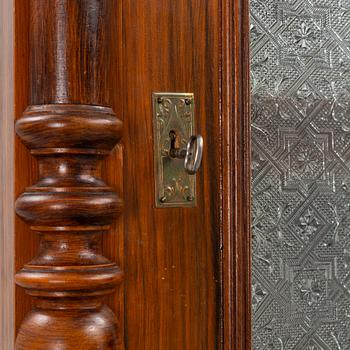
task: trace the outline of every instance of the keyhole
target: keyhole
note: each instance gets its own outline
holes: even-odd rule
[[[174,159],[176,156],[176,152],[173,152],[180,148],[180,140],[178,134],[175,130],[170,130],[169,135],[171,141],[170,144],[170,154]]]

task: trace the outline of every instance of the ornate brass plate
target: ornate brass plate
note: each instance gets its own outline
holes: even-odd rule
[[[194,95],[191,93],[153,93],[153,114],[154,136],[154,152],[155,174],[155,201],[156,207],[192,207],[196,205],[196,175],[190,175],[185,171],[184,164],[184,160],[171,157],[170,152],[175,133],[177,148],[186,148],[187,142],[194,133]]]

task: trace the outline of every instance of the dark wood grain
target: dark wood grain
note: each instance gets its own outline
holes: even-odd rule
[[[102,158],[109,154],[121,137],[122,124],[108,105],[109,92],[107,74],[110,67],[107,49],[114,7],[111,1],[98,1],[90,0],[74,2],[64,0],[50,1],[31,0],[29,10],[30,16],[29,37],[30,98],[31,104],[17,121],[15,130],[22,141],[37,159],[38,178],[34,185],[28,186],[16,201],[16,212],[40,238],[40,248],[38,254],[16,274],[16,282],[33,297],[35,306],[23,321],[19,329],[15,349],[115,349],[123,343],[117,318],[104,303],[104,296],[113,293],[124,277],[118,266],[102,255],[102,234],[107,232],[122,210],[122,201],[117,193],[102,180]]]
[[[15,0],[15,46],[15,60],[14,64],[15,72],[15,119],[22,118],[22,114],[29,104],[29,75],[30,71],[29,66],[29,9],[30,1]],[[26,147],[17,136],[15,140],[14,167],[15,196],[16,198],[29,186],[37,181],[38,171],[36,160],[31,156]],[[17,216],[15,218],[15,270],[18,271],[37,254],[39,246],[39,236],[32,233],[29,226]],[[15,315],[16,335],[25,315],[33,308],[33,299],[25,293],[23,287],[15,286]]]
[[[249,2],[245,0],[224,0],[222,10],[222,130],[222,220],[221,224],[222,234],[223,258],[222,265],[223,293],[222,307],[223,311],[222,319],[223,325],[223,349],[246,350],[252,348],[251,335],[252,330],[251,319],[251,180],[250,114],[249,55]]]
[[[14,149],[14,86],[13,82],[14,78],[14,37],[13,26],[14,22],[13,5],[13,1],[5,1],[0,3],[0,20],[1,24],[0,39],[0,108],[0,343],[1,349],[7,349],[12,350],[14,345],[14,311],[15,307],[14,292],[14,206],[14,171],[13,167]]]
[[[215,349],[220,347],[219,332],[220,291],[219,202],[219,136],[220,98],[219,94],[220,54],[220,20],[219,1],[187,0],[147,0],[141,1],[123,0],[123,28],[124,32],[123,67],[125,95],[123,99],[125,159],[124,193],[125,199],[125,266],[127,274],[125,285],[125,340],[127,349]],[[176,208],[154,209],[153,137],[152,122],[152,92],[170,92],[193,92],[195,96],[197,132],[203,135],[205,143],[203,165],[198,175],[197,208]]]
[[[18,137],[15,146],[15,194],[27,193],[19,209],[30,225],[17,218],[15,242],[17,270],[25,266],[18,280],[35,296],[49,278],[43,264],[50,262],[49,270],[61,266],[74,266],[70,273],[76,284],[99,290],[99,286],[91,286],[88,273],[84,281],[77,270],[96,264],[106,269],[101,278],[108,278],[107,259],[118,264],[126,273],[126,281],[103,300],[120,318],[118,348],[135,349],[251,349],[250,298],[250,220],[249,47],[248,2],[241,0],[157,0],[133,1],[102,0],[62,1],[16,0],[15,33],[15,91],[16,117],[20,119],[28,105],[43,105],[35,129],[19,123],[23,138],[34,137],[25,142],[34,151],[32,156]],[[154,209],[153,143],[151,93],[155,91],[195,92],[197,131],[205,137],[205,148],[203,166],[198,175],[198,207],[192,208]],[[98,211],[85,221],[82,214],[89,209],[87,197],[81,194],[62,208],[61,214],[65,223],[78,229],[96,224],[110,226],[109,233],[92,232],[88,234],[77,234],[73,231],[42,231],[55,224],[45,215],[38,215],[38,226],[30,213],[43,213],[43,207],[33,208],[28,190],[37,192],[42,200],[51,182],[53,188],[64,187],[62,194],[70,198],[67,188],[79,185],[90,193],[91,187],[99,187],[95,199],[115,192],[125,199],[123,220],[112,220],[108,209],[103,219]],[[120,134],[101,140],[89,117],[81,118],[81,110],[65,125],[71,132],[59,137],[71,153],[59,153],[49,127],[38,127],[51,112],[59,125],[63,122],[57,115],[57,103],[68,108],[60,113],[72,116],[71,110],[78,105],[110,106],[124,122],[123,140],[110,151]],[[96,308],[102,299],[90,296],[87,302],[81,298],[64,298],[66,313],[60,313],[52,331],[59,332],[63,323],[72,330],[91,320],[85,308]],[[25,295],[22,288],[16,287],[16,324],[18,329],[27,313],[32,323],[33,298]],[[62,307],[62,303],[40,295],[38,318],[48,317]],[[99,154],[110,152],[107,158],[75,152],[81,145],[86,152],[88,137],[92,137]],[[82,119],[87,122],[88,134],[82,140],[79,126]],[[103,318],[113,324],[114,319],[105,307],[99,309]],[[102,11],[109,9],[101,22],[93,20],[98,13],[95,4]],[[72,202],[79,203],[80,215],[73,215],[69,209]],[[82,309],[72,324],[71,317],[79,304]],[[43,332],[37,339],[39,343],[53,335]],[[61,203],[50,198],[49,207],[54,208]],[[86,172],[90,174],[88,185],[80,175]],[[35,23],[40,13],[44,15],[40,23]],[[84,343],[75,344],[71,347],[78,350]],[[26,332],[33,338],[32,325]],[[27,116],[38,112],[29,108]],[[33,271],[33,266],[40,265],[40,271]],[[83,251],[78,261],[75,254]],[[97,30],[102,25],[106,32]]]
[[[31,16],[30,21],[32,25],[30,32],[32,42],[30,63],[31,81],[33,85],[31,91],[31,104],[69,103],[80,104],[90,104],[105,105],[110,103],[110,83],[109,76],[111,64],[111,57],[109,53],[111,34],[115,28],[111,28],[112,18],[115,14],[113,0],[102,1],[82,0],[76,1],[64,0],[54,1],[50,0],[46,1],[31,1]]]

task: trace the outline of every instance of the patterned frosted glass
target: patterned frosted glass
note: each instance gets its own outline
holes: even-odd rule
[[[300,0],[288,1],[266,0],[251,0],[251,41],[253,184],[253,326],[254,349],[350,350],[350,0]]]

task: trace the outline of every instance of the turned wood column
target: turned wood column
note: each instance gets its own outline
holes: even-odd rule
[[[108,77],[110,64],[108,43],[110,37],[113,0],[31,0],[30,56],[31,92],[30,104],[16,125],[16,132],[39,163],[39,181],[27,189],[16,201],[16,213],[30,225],[33,233],[41,236],[40,253],[17,273],[16,280],[35,300],[35,307],[27,316],[22,324],[17,337],[16,349],[40,350],[83,349],[115,349],[119,343],[117,318],[103,302],[105,295],[113,292],[123,278],[123,274],[115,263],[111,262],[101,254],[101,235],[107,234],[111,224],[122,210],[122,200],[101,178],[101,161],[113,148],[121,138],[122,124],[109,106],[110,82]]]

